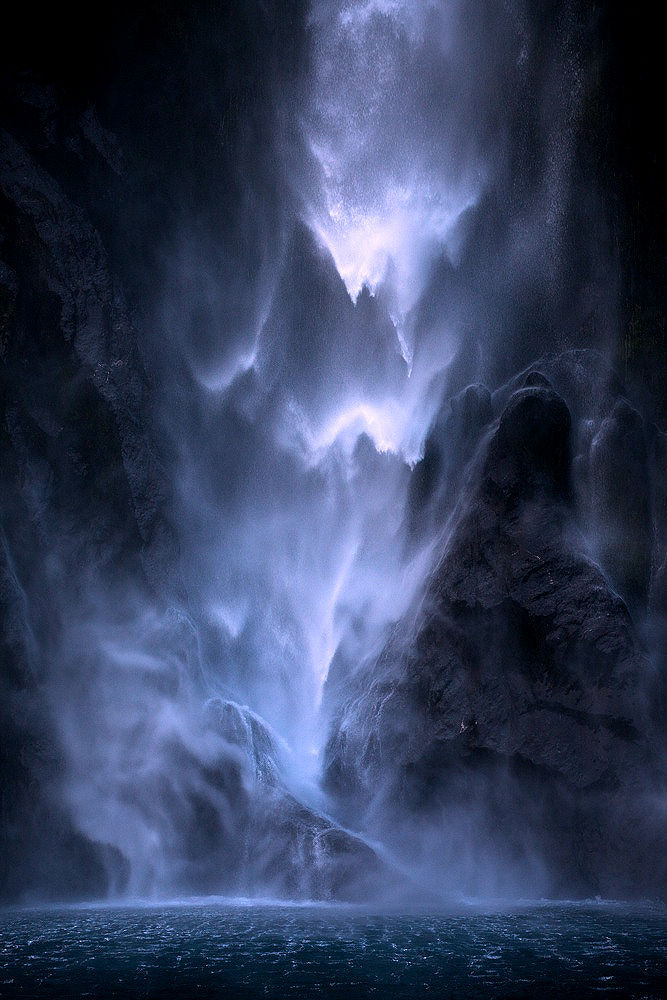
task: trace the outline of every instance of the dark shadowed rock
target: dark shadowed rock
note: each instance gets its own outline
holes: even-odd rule
[[[119,790],[120,797],[137,811],[162,846],[155,869],[148,860],[143,870],[131,873],[133,889],[142,893],[213,893],[274,896],[284,898],[348,900],[378,899],[388,886],[400,881],[368,844],[316,809],[298,800],[288,789],[283,773],[287,749],[264,721],[246,707],[215,697],[204,708],[201,734],[187,743],[171,735],[155,747],[156,767],[128,776],[127,784]]]
[[[405,817],[426,816],[443,830],[463,806],[480,817],[466,849],[527,865],[529,857],[540,857],[549,891],[627,891],[629,882],[621,877],[622,859],[631,854],[638,886],[665,884],[664,857],[659,853],[642,867],[642,845],[626,813],[641,811],[629,803],[650,753],[649,724],[641,698],[647,663],[625,604],[587,555],[570,517],[571,422],[568,407],[553,389],[541,382],[511,393],[452,514],[451,528],[419,606],[397,627],[381,656],[361,669],[334,727],[327,751],[327,783],[351,818],[397,838],[399,850],[407,850],[406,829],[418,836]],[[644,816],[655,846],[665,835],[653,806]]]
[[[653,533],[651,510],[651,481],[643,418],[624,399],[616,401],[611,413],[602,422],[591,443],[588,476],[589,500],[591,510],[593,535],[597,553],[612,582],[631,606],[645,607],[650,582]]]
[[[408,496],[408,532],[410,540],[414,542],[429,536],[446,519],[456,495],[456,491],[467,464],[475,452],[481,435],[493,417],[491,395],[486,386],[476,383],[470,385],[445,403],[433,422],[425,443],[423,458],[416,464],[411,478]]]
[[[513,390],[533,384],[549,384],[563,397],[572,415],[574,454],[572,477],[579,523],[588,540],[591,552],[614,587],[621,595],[638,621],[643,619],[657,592],[651,582],[664,559],[662,497],[667,467],[661,448],[661,433],[655,425],[645,421],[639,404],[605,356],[591,350],[570,350],[536,362],[493,394],[495,414],[501,413]]]
[[[65,768],[62,746],[46,704],[45,664],[53,662],[69,609],[85,607],[81,567],[94,566],[108,585],[107,606],[114,607],[113,585],[132,576],[141,590],[154,594],[164,587],[176,550],[166,516],[167,490],[155,444],[145,427],[151,404],[135,331],[101,238],[83,209],[66,192],[67,170],[59,182],[12,134],[0,131],[0,375],[0,653],[0,727],[4,735],[0,764],[4,801],[0,818],[0,898],[77,898],[97,896],[122,888],[128,870],[118,851],[90,840],[79,831],[58,795]],[[50,99],[38,92],[41,125],[36,136],[26,129],[36,148],[52,145]],[[92,135],[93,119],[87,115],[81,129]]]
[[[563,399],[546,386],[532,386],[516,392],[510,397],[490,444],[484,470],[487,492],[502,497],[506,504],[525,499],[534,492],[543,491],[556,498],[566,498],[569,486],[571,418]]]
[[[654,430],[650,459],[652,494],[652,506],[654,517],[655,548],[652,569],[651,598],[651,608],[662,618],[667,620],[667,434]]]
[[[250,840],[249,876],[255,888],[281,898],[354,901],[359,902],[380,899],[387,890],[402,881],[361,838],[343,829],[334,821],[304,806],[288,794],[275,792],[258,802],[253,818]]]
[[[655,719],[665,741],[667,741],[667,435],[653,428],[652,443],[650,451],[650,461],[655,545],[653,555],[649,607],[649,630],[653,655],[654,681],[650,699]]]

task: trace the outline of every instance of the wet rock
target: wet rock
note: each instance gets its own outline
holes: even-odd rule
[[[253,818],[250,843],[253,859],[249,862],[250,877],[256,887],[279,898],[351,901],[359,902],[380,899],[390,885],[401,881],[378,856],[376,852],[359,837],[343,829],[332,820],[304,806],[290,795],[276,793],[259,803]]]
[[[646,607],[651,571],[653,532],[650,491],[651,481],[643,418],[624,399],[616,401],[611,414],[602,421],[591,443],[588,476],[592,527],[596,552],[612,583],[632,607]]]
[[[649,459],[650,465],[650,480],[652,487],[652,508],[654,520],[654,529],[655,547],[652,566],[651,599],[651,608],[663,619],[667,620],[667,434],[654,429]]]
[[[500,419],[498,427],[490,443],[484,471],[487,491],[503,497],[505,503],[526,498],[535,491],[548,491],[555,498],[566,497],[569,488],[571,418],[569,411],[561,396],[543,385],[517,391],[510,398]]]
[[[14,438],[29,439],[25,451],[28,460],[36,457],[36,434],[44,434],[54,442],[46,461],[70,456],[70,467],[55,472],[63,493],[75,501],[95,477],[114,477],[113,489],[107,482],[81,520],[107,505],[124,504],[123,518],[140,534],[139,548],[145,569],[155,582],[164,582],[166,567],[173,555],[173,542],[165,516],[167,490],[156,445],[144,428],[148,406],[148,384],[122,292],[112,274],[103,242],[82,209],[68,198],[54,177],[45,172],[20,143],[3,130],[0,139],[0,195],[9,229],[6,250],[17,279],[11,321],[11,342],[4,357],[4,411],[15,427]],[[106,453],[80,454],[88,446],[76,438],[96,438]],[[116,525],[108,535],[121,534]]]
[[[302,899],[357,900],[379,898],[389,885],[400,881],[368,844],[316,809],[298,800],[287,786],[284,769],[285,748],[263,720],[247,708],[217,697],[205,705],[202,734],[188,743],[173,737],[155,747],[156,769],[132,780],[117,792],[139,812],[161,845],[158,868],[147,858],[142,869],[131,873],[132,883],[139,892],[259,895]]]
[[[174,543],[165,513],[168,495],[157,449],[147,431],[148,383],[138,350],[136,333],[100,236],[84,211],[24,145],[3,129],[0,138],[0,243],[3,260],[0,270],[0,458],[3,474],[0,480],[0,728],[5,735],[0,766],[4,805],[0,816],[1,898],[77,898],[99,896],[121,887],[128,873],[121,853],[82,834],[57,794],[66,769],[62,745],[46,706],[45,665],[56,659],[65,616],[76,606],[82,614],[88,598],[115,606],[114,586],[132,575],[140,592],[163,590],[174,555]],[[36,90],[33,102],[42,115],[31,145],[39,151],[56,142],[50,96]],[[103,584],[87,595],[81,567],[96,566]]]
[[[493,417],[490,391],[483,384],[473,383],[446,402],[437,415],[426,439],[423,458],[417,463],[413,471],[408,492],[408,534],[413,542],[429,537],[438,526],[443,524],[451,508],[461,478],[478,445],[481,435]]]
[[[627,607],[588,554],[573,524],[571,502],[571,417],[564,400],[546,384],[521,388],[510,395],[488,441],[482,444],[475,471],[459,497],[449,533],[419,605],[396,628],[383,653],[360,671],[332,730],[327,752],[327,784],[350,819],[377,831],[406,825],[405,816],[448,814],[466,804],[480,819],[469,849],[501,857],[521,832],[524,855],[542,857],[549,887],[592,888],[609,868],[609,854],[623,855],[630,840],[638,860],[642,846],[623,823],[624,796],[631,793],[650,755],[649,725],[642,699],[647,663]],[[580,827],[585,820],[616,838],[615,845],[582,851]]]

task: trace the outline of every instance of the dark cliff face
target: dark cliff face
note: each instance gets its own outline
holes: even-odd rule
[[[2,687],[3,895],[103,895],[111,879],[122,879],[122,861],[102,845],[93,845],[74,830],[60,799],[61,754],[48,709],[48,681],[43,658],[58,657],[63,619],[75,607],[80,615],[93,614],[101,579],[111,608],[128,579],[147,595],[163,591],[173,560],[174,540],[165,516],[168,485],[161,472],[158,448],[146,429],[150,408],[148,384],[126,302],[99,233],[82,207],[67,194],[58,178],[44,169],[28,148],[3,129],[0,139],[0,178],[3,323],[1,346],[1,482],[2,549],[0,555],[3,656]],[[113,170],[94,144],[105,135],[90,113],[79,121],[76,135],[96,169]],[[97,567],[88,580],[84,567]],[[97,591],[87,599],[87,585]]]
[[[573,431],[569,407],[542,374],[534,372],[519,380],[525,385],[499,394],[501,413],[479,440],[477,452],[466,467],[424,595],[405,620],[396,625],[384,651],[332,695],[344,701],[327,748],[326,783],[351,820],[392,841],[399,852],[410,858],[423,852],[423,829],[429,830],[430,851],[449,853],[452,843],[474,863],[454,876],[456,889],[483,893],[498,870],[507,872],[506,889],[514,880],[545,892],[665,893],[664,832],[655,782],[661,763],[661,738],[647,707],[655,696],[638,612],[635,621],[612,582],[624,553],[637,557],[631,533],[617,530],[619,519],[635,525],[635,496],[643,496],[643,469],[624,481],[632,509],[616,504],[603,476],[595,477],[597,507],[614,507],[614,520],[601,535],[598,564],[576,522],[582,518],[574,499],[579,485],[572,466]],[[611,416],[599,417],[598,441],[620,408],[611,401]],[[552,366],[572,371],[574,359],[563,358]],[[622,465],[626,452],[619,442],[613,457]],[[631,591],[636,598],[646,594],[646,586]],[[419,859],[427,872],[433,860]],[[621,550],[609,549],[610,536]]]

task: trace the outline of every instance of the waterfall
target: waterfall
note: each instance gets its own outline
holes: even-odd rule
[[[474,511],[497,516],[489,480],[501,498],[540,477],[535,517],[563,528],[557,545],[584,558],[566,572],[584,574],[608,615],[635,614],[638,628],[622,632],[635,671],[650,587],[655,595],[662,435],[648,424],[612,374],[620,330],[619,274],[608,204],[586,137],[597,98],[598,50],[594,24],[575,4],[444,0],[273,0],[167,18],[144,55],[125,37],[127,57],[73,121],[60,155],[73,169],[42,153],[65,127],[48,85],[16,98],[47,138],[6,137],[0,181],[17,219],[7,289],[22,335],[10,349],[11,393],[4,413],[3,598],[13,664],[6,703],[21,732],[45,734],[27,768],[46,791],[31,814],[31,851],[43,855],[39,816],[57,816],[58,844],[78,843],[93,874],[84,892],[119,891],[151,896],[212,892],[358,898],[382,886],[405,892],[406,839],[425,866],[447,831],[450,869],[467,849],[486,880],[509,861],[485,844],[473,850],[479,803],[454,806],[448,820],[406,821],[410,808],[373,762],[381,755],[443,774],[450,758],[425,763],[414,740],[466,738],[470,754],[538,755],[528,737],[519,750],[480,718],[462,676],[481,653],[470,636],[496,592],[480,584],[474,600],[447,566]],[[415,677],[437,672],[423,641],[424,623],[445,592],[456,615],[469,599],[471,617],[437,625],[437,649],[465,648],[458,680],[432,682],[457,719],[424,722],[417,694],[401,700]],[[633,714],[597,691],[575,706],[557,704],[574,727],[590,709],[597,727]],[[610,485],[617,460],[636,486],[645,476],[653,492],[626,506]],[[525,678],[511,696],[553,719],[550,682],[528,696]],[[465,572],[510,573],[490,542]],[[562,448],[567,490],[531,447]],[[527,835],[530,877],[513,885],[543,888],[543,860]],[[511,423],[518,404],[539,429],[527,437]],[[486,801],[504,781],[501,766],[483,782]],[[534,628],[513,609],[512,636]],[[627,530],[635,541],[631,557],[618,542]],[[535,466],[519,466],[518,452],[532,454]]]

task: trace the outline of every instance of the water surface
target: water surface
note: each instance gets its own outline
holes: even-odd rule
[[[468,906],[443,914],[380,914],[352,907],[234,904],[226,902],[7,910],[0,913],[0,997],[44,998],[214,998],[367,998],[488,998],[611,997],[662,1000],[667,994],[667,908],[650,904],[630,906],[612,903],[528,904],[509,907]]]

